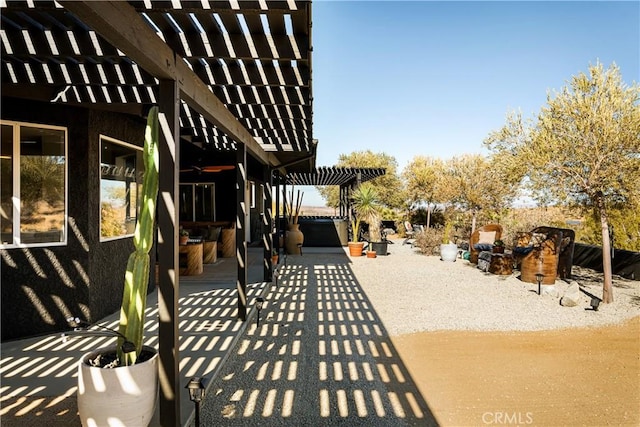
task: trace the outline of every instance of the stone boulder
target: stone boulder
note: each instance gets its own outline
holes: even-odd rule
[[[572,281],[569,286],[565,291],[560,300],[560,305],[567,307],[573,307],[578,305],[581,296],[580,293],[579,285],[576,281]]]
[[[554,298],[558,298],[558,292],[554,283],[551,285],[541,285],[541,294],[542,296],[546,296]]]

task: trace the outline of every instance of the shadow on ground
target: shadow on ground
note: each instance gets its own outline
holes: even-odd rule
[[[203,425],[247,426],[293,425],[346,425],[350,426],[439,425],[403,363],[381,321],[353,273],[346,254],[314,254],[288,258],[288,265],[279,268],[279,281],[266,291],[260,326],[254,324],[247,329],[218,376],[210,386],[201,414]]]

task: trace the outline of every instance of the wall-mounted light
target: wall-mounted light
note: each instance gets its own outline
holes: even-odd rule
[[[541,295],[541,282],[542,282],[544,278],[544,274],[540,273],[538,273],[536,274],[536,278],[538,285],[538,295]]]
[[[192,377],[186,386],[188,390],[190,399],[195,405],[195,426],[198,427],[200,426],[200,404],[202,400],[204,400],[206,393],[206,387],[207,379],[204,377]]]

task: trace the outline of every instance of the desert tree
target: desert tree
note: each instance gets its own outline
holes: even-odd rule
[[[439,183],[445,172],[445,163],[441,159],[418,155],[413,158],[407,165],[403,171],[402,176],[405,184],[407,200],[410,207],[422,204],[426,204],[427,210],[427,216],[426,227],[430,228],[431,213],[436,204],[443,202],[442,195],[439,191]]]
[[[609,233],[609,210],[614,206],[622,204],[636,205],[640,192],[640,89],[637,83],[626,85],[623,81],[619,68],[614,64],[605,70],[601,63],[589,67],[588,72],[573,76],[565,87],[558,92],[548,92],[547,103],[542,109],[532,127],[528,128],[520,116],[510,115],[503,129],[492,134],[489,139],[494,141],[494,147],[498,153],[516,153],[519,160],[526,168],[532,190],[551,195],[556,204],[576,204],[592,211],[599,218],[602,244],[604,282],[602,300],[606,303],[613,302],[612,283],[611,252]],[[496,142],[502,133],[515,135],[519,132],[518,138]]]
[[[454,204],[463,211],[470,212],[472,216],[471,232],[475,229],[476,218],[478,211],[483,211],[492,216],[499,216],[510,207],[518,193],[520,179],[519,175],[510,175],[510,170],[499,157],[486,157],[479,154],[466,154],[452,158],[448,162],[453,182],[452,189],[454,193],[452,197]]]

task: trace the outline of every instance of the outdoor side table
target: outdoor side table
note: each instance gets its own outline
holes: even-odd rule
[[[493,274],[500,275],[511,275],[513,272],[514,257],[510,254],[492,253],[488,271]]]
[[[231,258],[236,256],[236,232],[235,228],[223,228],[221,231],[221,253],[223,258]]]
[[[217,262],[217,241],[203,241],[203,263],[208,264]]]
[[[186,258],[186,268],[180,268],[180,274],[188,276],[189,275],[198,275],[203,273],[203,243],[191,243],[184,245],[179,245],[179,254],[184,254]]]

